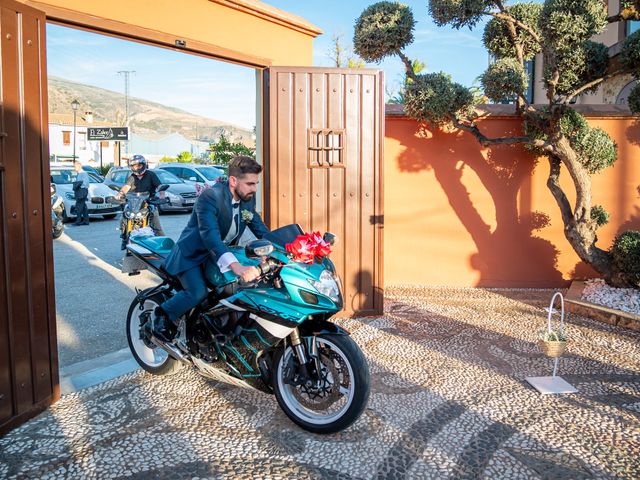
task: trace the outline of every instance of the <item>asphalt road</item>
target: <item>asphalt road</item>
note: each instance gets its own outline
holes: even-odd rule
[[[61,368],[110,353],[127,347],[125,328],[126,315],[137,288],[146,288],[159,283],[159,278],[147,271],[131,277],[121,272],[123,253],[120,249],[119,226],[120,216],[113,220],[105,220],[93,217],[89,226],[76,227],[71,224],[65,225],[65,233],[54,242],[55,281],[59,359]],[[171,213],[160,216],[165,233],[176,241],[187,222],[190,214]]]

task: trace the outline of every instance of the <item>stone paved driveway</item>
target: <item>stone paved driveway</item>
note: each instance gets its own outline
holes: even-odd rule
[[[543,308],[552,296],[550,290],[495,290],[427,288],[388,288],[384,317],[340,321],[363,348],[372,366],[372,397],[364,416],[347,431],[331,436],[312,435],[294,426],[278,409],[273,396],[210,382],[187,371],[165,378],[154,377],[138,372],[65,397],[47,412],[0,439],[0,478],[203,478],[505,478],[640,478],[640,335],[577,317],[570,317],[572,340],[567,357],[562,360],[560,374],[580,390],[578,394],[543,398],[523,381],[525,376],[548,374],[552,363],[537,351],[534,333],[546,320]]]

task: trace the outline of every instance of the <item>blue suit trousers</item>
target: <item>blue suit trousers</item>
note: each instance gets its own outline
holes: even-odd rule
[[[207,289],[201,266],[200,264],[177,275],[184,289],[160,305],[171,321],[175,322],[182,315],[202,302],[207,297]]]

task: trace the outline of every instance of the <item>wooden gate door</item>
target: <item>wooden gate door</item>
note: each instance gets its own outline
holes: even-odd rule
[[[52,237],[50,212],[47,95],[45,44],[45,14],[12,0],[0,0],[1,102],[0,123],[0,433],[18,425],[45,408],[59,398],[53,275]]]
[[[339,240],[331,256],[342,279],[345,298],[344,315],[379,315],[383,308],[383,223],[382,170],[384,130],[383,105],[383,75],[381,71],[361,69],[335,69],[302,67],[272,67],[265,72],[265,91],[268,95],[268,106],[265,110],[265,181],[267,188],[265,215],[272,229],[296,222],[306,231],[330,231],[338,235]]]

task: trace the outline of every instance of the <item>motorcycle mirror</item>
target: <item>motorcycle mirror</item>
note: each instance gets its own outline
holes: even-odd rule
[[[245,253],[248,258],[256,258],[269,255],[271,253],[272,253],[274,248],[272,243],[267,240],[255,240],[246,245],[245,249]]]
[[[332,246],[338,242],[338,236],[330,232],[326,232],[323,236],[323,240]]]
[[[166,184],[163,184],[159,186],[157,190],[160,192],[165,191],[169,188],[170,185]]]

